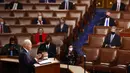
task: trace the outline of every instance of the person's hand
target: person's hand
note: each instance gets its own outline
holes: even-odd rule
[[[43,54],[44,59],[48,58],[48,53],[46,52],[41,53]]]
[[[41,54],[37,54],[36,58],[38,59],[42,58],[43,55]]]
[[[105,44],[105,47],[108,47],[108,44]]]

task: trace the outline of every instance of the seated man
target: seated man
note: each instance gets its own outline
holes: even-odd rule
[[[47,58],[56,57],[56,45],[52,43],[52,39],[51,36],[48,35],[45,41],[45,43],[41,44],[38,49],[38,53],[37,51],[38,54],[41,53],[43,54],[44,59]]]
[[[57,1],[55,0],[39,0],[40,3],[55,3]]]
[[[60,4],[59,9],[60,9],[73,10],[75,9],[75,7],[73,3],[68,0],[65,0]]]
[[[35,38],[34,38],[37,45],[39,45],[44,42],[45,42],[45,40],[47,36],[46,32],[45,34],[42,28],[38,28],[38,32],[35,34]]]
[[[4,55],[17,56],[19,55],[20,50],[20,46],[17,42],[17,40],[13,37],[11,37],[8,44],[5,45],[2,49],[1,54]]]
[[[23,7],[22,3],[20,3],[16,0],[14,0],[8,4],[5,5],[5,9],[13,9],[11,10],[23,9]]]
[[[110,17],[110,15],[111,13],[107,11],[106,14],[106,16],[101,19],[98,25],[101,26],[116,26],[115,21],[114,19]]]
[[[63,32],[68,33],[68,26],[69,25],[65,24],[65,22],[63,18],[60,19],[60,24],[55,27],[55,31],[56,33],[59,32]]]
[[[47,23],[45,19],[43,17],[42,13],[38,13],[38,17],[33,20],[32,23],[33,24],[42,25]]]
[[[119,35],[115,33],[116,31],[116,27],[114,25],[111,29],[111,33],[106,36],[103,44],[103,48],[104,47],[108,48],[106,47],[111,48],[116,48],[121,46],[121,42],[120,41],[121,39]]]
[[[0,19],[0,33],[9,33],[9,26],[8,28],[5,24],[5,22],[1,17]]]
[[[118,11],[125,11],[126,5],[125,4],[120,1],[122,0],[117,0],[116,3],[113,4],[111,10]]]
[[[0,0],[0,3],[3,3],[4,1],[5,0]]]

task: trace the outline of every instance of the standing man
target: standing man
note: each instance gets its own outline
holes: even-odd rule
[[[42,57],[41,56],[40,53],[37,57],[36,55],[36,58],[32,58],[30,55],[29,51],[31,50],[32,46],[32,44],[30,40],[29,39],[25,39],[27,40],[24,40],[23,45],[23,47],[20,53],[19,58],[20,69],[20,73],[34,73],[34,71],[33,64],[36,63],[37,63],[38,59]]]

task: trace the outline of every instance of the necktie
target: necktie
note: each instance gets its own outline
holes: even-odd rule
[[[111,43],[114,37],[114,35],[111,35],[110,39],[110,43]]]
[[[108,21],[109,23],[108,19],[108,17],[105,22],[105,26],[109,26],[109,24]]]

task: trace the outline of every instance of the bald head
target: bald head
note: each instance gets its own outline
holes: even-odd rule
[[[26,48],[27,50],[31,50],[32,46],[32,44],[30,40],[29,39],[25,39],[23,43],[23,48]]]

